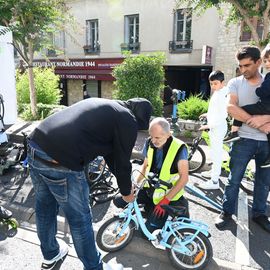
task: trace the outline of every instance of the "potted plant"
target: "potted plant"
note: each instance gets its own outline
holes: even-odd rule
[[[208,106],[208,101],[201,99],[199,95],[191,95],[188,99],[178,104],[178,115],[179,117],[178,124],[181,128],[186,130],[197,131],[200,126],[200,123],[198,123],[199,116],[202,114],[207,112]]]

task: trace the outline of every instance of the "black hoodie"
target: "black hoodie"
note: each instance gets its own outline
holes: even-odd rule
[[[97,98],[90,98],[79,102],[47,118],[34,130],[30,136],[30,140],[36,143],[44,152],[64,166],[75,171],[81,171],[86,164],[98,156],[103,156],[112,172],[116,176],[121,195],[129,195],[131,187],[130,177],[131,171],[130,157],[136,140],[138,129],[147,129],[149,122],[152,109],[151,103],[148,100],[137,98],[126,101],[120,101]]]

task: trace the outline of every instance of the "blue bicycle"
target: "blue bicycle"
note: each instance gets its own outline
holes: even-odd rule
[[[161,206],[167,211],[169,216],[165,224],[161,230],[155,231],[152,233],[146,228],[140,207],[135,198],[135,201],[127,205],[123,212],[116,216],[108,220],[102,225],[98,231],[96,241],[100,249],[107,252],[113,252],[121,249],[128,245],[132,239],[135,230],[141,229],[145,236],[152,242],[155,247],[159,246],[166,250],[173,265],[178,269],[205,269],[212,258],[213,253],[211,243],[208,238],[210,237],[207,225],[181,216],[185,213],[185,208],[166,205]],[[146,182],[158,189],[163,186],[171,187],[172,185],[159,179],[153,174],[149,174],[136,189],[135,196],[136,199],[140,189],[142,189]]]

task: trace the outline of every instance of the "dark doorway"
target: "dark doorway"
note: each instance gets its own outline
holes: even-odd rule
[[[165,78],[166,80],[165,85],[169,85],[173,89],[175,88],[181,90],[186,91],[186,97],[192,94],[194,95],[201,94],[204,99],[209,98],[210,94],[210,86],[208,81],[208,77],[212,70],[212,67],[192,66],[165,66]]]
[[[60,101],[60,105],[63,105],[68,106],[68,102],[67,89],[67,79],[60,79],[59,87],[61,91],[62,97]]]

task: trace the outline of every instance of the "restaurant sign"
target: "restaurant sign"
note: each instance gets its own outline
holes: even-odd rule
[[[67,60],[59,59],[53,59],[48,61],[44,60],[35,60],[33,64],[36,67],[51,67],[55,69],[55,74],[59,74],[61,78],[65,79],[96,80],[114,80],[112,73],[112,69],[119,64],[123,62],[123,58],[108,58],[106,59],[71,59]]]

